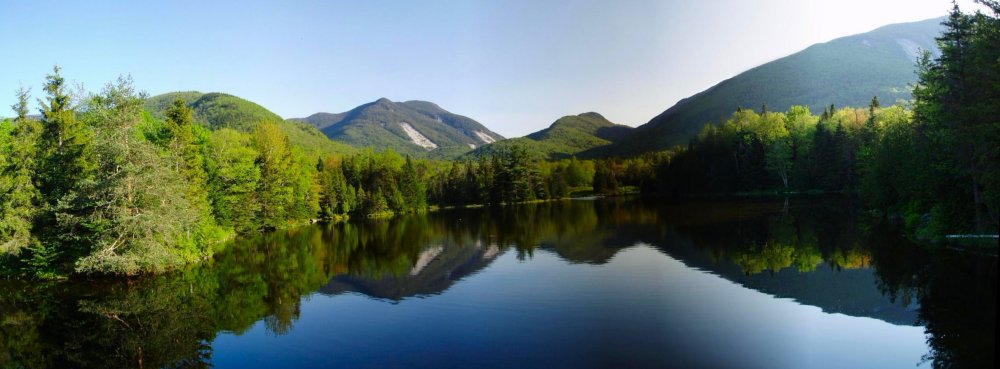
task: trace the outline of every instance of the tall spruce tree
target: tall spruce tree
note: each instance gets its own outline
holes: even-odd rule
[[[992,15],[980,13],[970,15],[962,13],[956,4],[944,24],[945,30],[938,39],[941,56],[932,60],[926,54],[918,65],[919,81],[914,90],[914,105],[915,119],[919,127],[922,158],[927,161],[927,169],[919,179],[928,184],[927,190],[911,199],[917,207],[926,209],[933,215],[931,227],[936,232],[952,232],[964,230],[996,231],[998,210],[1000,203],[1000,176],[996,162],[1000,159],[1000,132],[1000,122],[996,116],[1000,111],[1000,79],[997,62],[1000,58],[1000,23],[997,2],[985,1]]]
[[[86,181],[81,185],[79,198],[88,212],[75,218],[91,234],[88,240],[89,251],[75,263],[75,271],[86,273],[110,273],[131,275],[146,272],[161,272],[205,256],[206,252],[191,237],[189,230],[199,223],[200,214],[192,208],[184,195],[186,183],[180,175],[173,171],[155,147],[135,132],[136,127],[142,120],[144,96],[135,91],[131,78],[123,77],[116,82],[107,86],[102,93],[91,98],[84,117],[95,129],[95,152],[98,159],[98,172],[93,180]]]
[[[46,96],[45,100],[40,100],[42,120],[42,128],[39,152],[40,156],[38,172],[38,181],[40,189],[47,203],[53,205],[70,193],[79,181],[89,177],[95,167],[92,155],[92,130],[78,120],[73,105],[72,98],[66,90],[65,79],[59,74],[61,69],[55,65],[52,74],[47,75],[44,89]]]

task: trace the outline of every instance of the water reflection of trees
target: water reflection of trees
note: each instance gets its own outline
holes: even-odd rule
[[[220,332],[244,333],[260,320],[272,335],[290,331],[298,317],[303,297],[317,291],[335,293],[347,288],[381,298],[399,299],[416,294],[441,293],[462,277],[484,267],[507,248],[526,259],[543,248],[572,263],[600,264],[609,261],[619,250],[644,242],[688,263],[704,257],[710,269],[734,264],[741,275],[764,277],[787,269],[806,274],[825,267],[834,271],[873,268],[880,293],[906,306],[912,300],[920,303],[919,321],[926,326],[933,351],[928,358],[940,367],[992,364],[995,327],[996,260],[942,251],[927,251],[895,236],[895,231],[868,226],[840,199],[829,201],[800,200],[791,203],[759,201],[658,204],[628,200],[606,201],[568,201],[499,208],[457,210],[395,218],[306,227],[240,241],[207,264],[163,276],[122,281],[74,281],[44,284],[0,282],[0,367],[121,367],[206,366],[212,358],[210,344]],[[433,248],[433,261],[418,271],[415,264]],[[335,281],[353,283],[334,286]]]

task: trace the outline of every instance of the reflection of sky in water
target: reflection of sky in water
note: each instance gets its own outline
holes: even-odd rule
[[[222,334],[214,341],[213,363],[218,367],[314,367],[318,366],[383,367],[485,367],[489,366],[576,367],[758,367],[763,368],[838,367],[914,367],[928,351],[922,327],[892,325],[880,320],[824,313],[821,309],[761,293],[706,272],[693,269],[653,248],[642,245],[619,252],[605,265],[569,264],[548,251],[536,250],[532,259],[518,262],[514,252],[508,251],[485,269],[457,283],[442,294],[392,303],[355,294],[328,296],[315,294],[302,300],[301,315],[287,335],[273,336],[260,321],[242,335]]]

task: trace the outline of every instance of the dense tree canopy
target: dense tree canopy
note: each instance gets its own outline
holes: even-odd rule
[[[0,121],[0,275],[50,277],[76,273],[134,274],[163,271],[210,256],[231,235],[281,228],[318,220],[417,212],[436,206],[497,205],[592,194],[609,195],[635,191],[668,196],[745,193],[835,192],[854,194],[887,218],[896,215],[922,236],[934,237],[949,233],[996,232],[1000,210],[1000,61],[1000,4],[983,1],[990,13],[965,14],[954,8],[939,39],[940,57],[923,56],[918,63],[919,77],[912,101],[884,107],[876,96],[863,108],[827,106],[816,116],[805,106],[793,106],[786,111],[738,109],[720,125],[708,125],[686,146],[632,157],[582,161],[572,157],[550,160],[515,140],[457,161],[420,160],[388,150],[345,151],[302,123],[284,121],[260,106],[226,94],[179,93],[148,99],[125,77],[88,96],[70,95],[58,66],[46,77],[38,116],[30,116],[30,90],[16,91],[15,118]]]

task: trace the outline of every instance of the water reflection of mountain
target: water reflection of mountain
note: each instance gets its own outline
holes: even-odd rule
[[[619,251],[640,243],[651,245],[667,255],[692,267],[712,273],[749,288],[782,298],[790,298],[800,303],[819,307],[826,312],[874,318],[900,325],[916,325],[918,304],[910,299],[896,299],[881,292],[866,252],[861,248],[857,226],[842,217],[831,219],[803,219],[798,210],[815,211],[816,203],[789,207],[781,202],[709,203],[676,204],[663,206],[644,204],[635,201],[586,203],[559,204],[578,216],[572,223],[579,226],[580,214],[594,213],[593,222],[585,222],[588,226],[569,229],[571,225],[554,225],[538,224],[537,244],[539,248],[551,251],[572,263],[604,264]],[[840,233],[832,245],[809,242],[828,233]],[[552,210],[544,204],[535,206],[534,212],[547,214]],[[530,207],[524,207],[521,214],[510,216],[531,218]],[[817,224],[836,229],[827,231],[808,228]],[[559,222],[558,217],[536,217]]]
[[[862,248],[856,225],[841,217],[833,219],[812,219],[798,214],[800,209],[815,211],[815,203],[789,207],[781,202],[709,203],[656,206],[633,201],[616,202],[571,201],[558,204],[541,204],[500,209],[489,212],[478,210],[459,210],[433,215],[421,223],[430,233],[421,249],[412,253],[402,267],[392,273],[372,273],[358,270],[334,276],[318,292],[329,295],[354,292],[377,298],[397,301],[410,297],[442,293],[463,278],[487,266],[505,245],[512,247],[525,257],[537,248],[551,251],[570,263],[604,264],[620,250],[640,243],[652,245],[667,255],[695,268],[712,273],[754,290],[818,307],[827,312],[874,318],[900,325],[916,325],[918,304],[913,300],[884,294],[880,289],[867,252]],[[833,244],[820,245],[819,238],[832,232],[839,235]],[[812,228],[816,223],[835,229],[825,231]],[[434,232],[449,227],[451,232]]]
[[[497,244],[486,245],[478,241],[471,245],[450,245],[446,244],[431,246],[422,251],[408,272],[400,275],[390,275],[379,278],[369,278],[348,274],[337,275],[317,291],[326,295],[335,295],[347,292],[356,292],[377,298],[398,301],[408,297],[440,294],[465,277],[473,274],[486,267],[502,253]]]
[[[932,351],[928,357],[936,367],[993,367],[996,317],[996,258],[919,248],[898,237],[898,232],[859,224],[850,204],[799,199],[788,204],[779,201],[701,202],[668,205],[628,200],[571,201],[484,209],[455,210],[383,220],[312,226],[241,240],[208,263],[166,275],[122,281],[83,280],[47,283],[0,281],[0,367],[189,367],[210,366],[213,341],[223,332],[243,334],[261,322],[268,332],[279,336],[294,329],[304,298],[316,292],[333,295],[349,291],[391,301],[442,293],[508,253],[527,260],[537,251],[551,252],[570,263],[601,264],[611,261],[620,250],[640,243],[650,245],[693,268],[703,270],[752,289],[838,313],[870,317],[895,324],[924,325]]]

